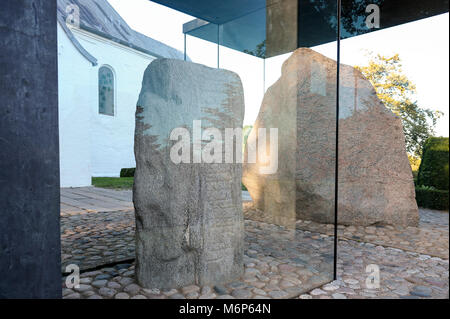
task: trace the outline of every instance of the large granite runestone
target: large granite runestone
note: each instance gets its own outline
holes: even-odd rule
[[[259,164],[245,163],[243,170],[243,181],[252,196],[255,206],[267,215],[265,219],[278,224],[291,225],[294,218],[326,223],[334,223],[334,203],[336,140],[336,62],[310,49],[300,47],[283,64],[281,77],[266,93],[258,116],[247,143],[257,140],[257,128],[279,128],[279,142],[278,171],[271,175],[262,175],[258,173]],[[349,225],[382,225],[413,226],[418,224],[418,211],[411,168],[407,157],[401,120],[382,104],[370,82],[356,68],[340,64],[339,160],[339,180],[338,223]]]
[[[234,73],[179,60],[157,59],[150,64],[145,73],[136,113],[135,149],[136,167],[133,197],[136,215],[136,277],[140,285],[151,288],[175,288],[192,284],[203,285],[212,285],[235,280],[243,274],[243,220],[241,188],[242,164],[218,162],[210,163],[194,163],[193,121],[201,121],[202,130],[215,127],[224,134],[224,128],[242,128],[244,112],[243,88],[239,77]],[[170,156],[171,148],[181,140],[170,140],[170,134],[174,128],[186,128],[191,134],[189,148],[190,162],[173,163]],[[224,159],[224,148],[212,151]]]

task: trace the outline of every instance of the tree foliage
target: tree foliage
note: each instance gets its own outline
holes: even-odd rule
[[[256,50],[246,50],[248,49],[243,50],[243,52],[260,58],[266,58],[266,40],[264,40],[264,41],[257,45],[255,49]]]
[[[424,146],[422,159],[418,174],[417,184],[430,187],[433,187],[440,190],[449,190],[449,138],[445,137],[432,137],[427,140]]]
[[[441,112],[420,107],[415,99],[416,89],[415,85],[411,82],[403,72],[400,57],[396,54],[391,57],[371,54],[367,66],[361,66],[355,67],[371,82],[375,89],[379,98],[384,104],[388,108],[395,114],[401,118],[406,141],[406,148],[408,153],[416,157],[420,157],[425,141],[434,134],[434,130],[437,120],[442,114]]]

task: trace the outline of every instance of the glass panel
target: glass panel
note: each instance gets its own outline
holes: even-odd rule
[[[218,56],[218,48],[219,30],[217,25],[212,24],[208,24],[196,30],[198,33],[206,35],[206,40],[202,37],[195,37],[188,34],[186,36],[186,43],[185,48],[187,56],[187,59],[193,62],[205,65],[210,67],[217,68],[219,63]]]
[[[290,286],[281,280],[278,288],[285,297],[297,295],[333,280],[334,272],[335,169],[337,68],[336,57],[337,47],[336,36],[337,20],[335,3],[301,3],[303,12],[315,12],[318,5],[322,11],[318,12],[321,20],[308,15],[309,22],[316,21],[311,26],[296,15],[299,8],[296,1],[271,1],[266,8],[224,23],[219,26],[197,20],[186,27],[188,48],[192,46],[192,37],[197,37],[210,41],[219,38],[219,53],[220,68],[233,71],[239,75],[243,83],[245,98],[244,142],[243,191],[246,240],[246,256],[250,263],[266,263],[274,265],[271,271],[262,270],[264,276],[279,275],[293,278],[302,282]],[[315,43],[312,39],[326,39],[327,44],[310,48],[302,47],[297,50],[297,42],[309,46]],[[258,155],[255,163],[250,159],[256,148]],[[312,29],[315,33],[315,37],[307,35]],[[265,164],[263,160],[267,155],[269,160]],[[219,37],[215,35],[219,29]],[[330,38],[334,31],[334,38]]]
[[[341,43],[340,105],[339,164],[339,210],[340,236],[346,239],[357,238],[371,245],[379,245],[386,248],[375,254],[363,255],[359,264],[354,266],[356,272],[364,273],[369,265],[370,272],[375,275],[367,287],[371,295],[389,298],[407,295],[408,291],[402,292],[388,283],[395,282],[400,286],[409,284],[402,269],[390,268],[386,261],[403,259],[405,263],[417,269],[428,266],[417,254],[426,254],[448,258],[448,234],[448,216],[438,211],[443,207],[438,195],[431,200],[432,196],[448,191],[448,121],[448,80],[448,13],[437,15],[447,1],[435,1],[414,3],[401,1],[345,1],[342,9],[343,39]],[[430,170],[428,154],[437,154],[441,148],[442,153],[434,168]],[[348,241],[349,248],[359,254],[362,249],[354,241]],[[438,182],[438,174],[446,181],[445,185]],[[393,247],[397,253],[385,247]]]
[[[202,27],[209,23],[224,26],[224,32],[232,35],[231,41],[226,41],[222,44],[228,47],[242,52],[251,51],[259,44],[265,41],[267,48],[266,57],[271,57],[290,52],[299,47],[311,47],[335,41],[337,21],[335,11],[336,1],[322,0],[257,0],[244,2],[246,6],[238,0],[227,1],[230,7],[223,12],[219,10],[212,16],[216,6],[209,1],[208,3],[198,2],[191,11],[196,13],[199,8],[202,12],[196,22],[186,24],[185,33],[210,41],[214,41],[216,32],[214,27],[208,28]],[[342,0],[343,6],[343,13],[340,37],[344,39],[372,32],[448,12],[448,0],[436,0],[417,2],[412,3],[408,0],[361,0],[357,1],[349,0]],[[378,23],[378,19],[373,19],[373,12],[383,10],[383,23]],[[157,2],[170,2],[174,5],[185,1],[169,1],[161,0]],[[366,22],[367,18],[373,27],[367,29]],[[187,7],[180,4],[179,7]],[[400,13],[398,8],[402,8]]]

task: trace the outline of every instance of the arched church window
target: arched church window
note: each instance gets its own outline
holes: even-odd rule
[[[111,68],[103,66],[99,70],[99,113],[102,114],[114,116],[115,93],[114,92],[114,74]]]

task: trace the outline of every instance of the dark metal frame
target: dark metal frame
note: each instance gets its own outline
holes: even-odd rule
[[[334,215],[334,253],[333,276],[334,280],[338,279],[337,278],[337,261],[338,227],[338,181],[339,173],[338,175],[339,161],[338,163],[339,155],[339,139],[339,110],[340,78],[340,49],[341,27],[341,0],[337,0],[337,61],[337,70],[336,75],[337,79],[336,84],[336,118],[335,147],[335,192]]]

